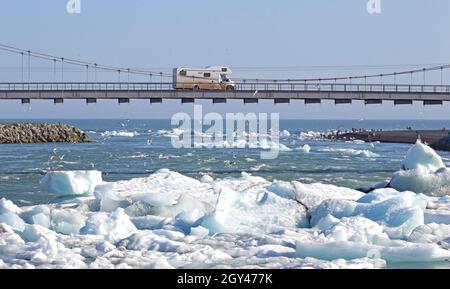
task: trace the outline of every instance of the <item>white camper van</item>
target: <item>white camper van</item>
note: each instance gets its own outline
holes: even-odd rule
[[[173,68],[173,88],[178,89],[190,89],[197,90],[201,89],[210,90],[235,90],[235,83],[228,78],[228,75],[231,74],[231,70],[227,67],[219,66],[211,66],[204,68]]]

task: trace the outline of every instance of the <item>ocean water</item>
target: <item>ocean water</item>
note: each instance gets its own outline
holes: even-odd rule
[[[262,177],[270,181],[277,180],[293,181],[298,180],[304,183],[318,183],[332,184],[349,188],[373,184],[390,178],[394,172],[399,170],[401,163],[410,145],[406,144],[359,143],[335,142],[302,138],[299,134],[309,132],[325,132],[355,128],[376,129],[404,129],[407,125],[417,129],[438,129],[450,126],[450,121],[384,120],[280,120],[280,130],[290,131],[290,137],[281,137],[280,142],[290,148],[294,149],[307,144],[312,148],[308,154],[296,150],[280,152],[278,158],[271,160],[260,160],[260,149],[208,149],[204,148],[176,149],[172,147],[170,137],[163,133],[174,129],[169,120],[20,120],[71,124],[87,132],[96,142],[81,144],[34,144],[0,145],[0,197],[4,197],[21,206],[54,202],[58,197],[41,190],[39,182],[46,172],[57,170],[98,170],[102,172],[104,181],[128,180],[134,178],[147,176],[163,167],[197,179],[207,174],[215,178],[236,177],[245,172]],[[439,152],[445,163],[450,164],[450,152]],[[17,120],[2,120],[2,122],[16,122]]]

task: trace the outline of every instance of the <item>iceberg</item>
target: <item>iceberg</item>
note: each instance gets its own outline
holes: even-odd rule
[[[395,173],[392,178],[390,184],[391,187],[399,191],[412,191],[418,193],[422,193],[430,195],[448,195],[450,191],[450,169],[446,167],[441,158],[432,148],[422,143],[418,140],[408,151],[406,156],[402,164],[402,170]]]
[[[83,234],[98,235],[103,236],[106,240],[114,243],[121,240],[126,238],[137,232],[136,228],[122,208],[119,208],[113,212],[109,213],[105,213],[101,212],[93,215],[87,219],[86,224],[80,231],[82,235]]]
[[[89,195],[93,194],[95,187],[100,184],[103,183],[102,178],[102,173],[99,171],[92,170],[90,171],[54,171],[48,172],[40,182],[41,188],[45,191],[55,194],[62,195]]]
[[[434,172],[441,168],[445,168],[446,167],[441,158],[432,148],[424,144],[419,140],[417,140],[416,144],[411,147],[408,151],[404,160],[401,167],[405,170],[410,170],[417,169],[422,167]]]
[[[383,226],[383,230],[388,234],[391,239],[407,239],[413,230],[417,227],[424,224],[424,211],[427,205],[427,199],[423,196],[408,192],[399,193],[393,196],[386,197],[384,189],[379,189],[370,193],[357,202],[339,199],[327,199],[314,208],[311,213],[311,225],[314,226],[323,218],[329,214],[338,219],[346,217],[361,216],[378,223]],[[371,202],[366,201],[371,198]]]
[[[306,227],[307,223],[306,210],[294,200],[286,199],[268,191],[250,190],[243,192],[239,192],[223,186],[214,212],[205,217],[202,223],[202,226],[209,229],[210,233],[228,233],[263,232],[270,233],[288,227]]]

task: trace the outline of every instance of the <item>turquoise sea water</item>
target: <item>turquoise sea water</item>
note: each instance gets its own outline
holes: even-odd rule
[[[387,179],[400,168],[401,162],[410,145],[404,144],[365,144],[299,139],[299,133],[308,131],[323,132],[355,128],[376,129],[403,129],[407,126],[411,126],[415,129],[438,129],[450,126],[450,121],[395,121],[315,120],[281,120],[280,130],[288,130],[292,136],[281,139],[281,143],[292,149],[308,144],[311,148],[310,154],[294,151],[280,152],[279,157],[273,160],[260,160],[260,149],[207,149],[203,148],[177,149],[172,147],[170,137],[161,135],[160,130],[171,130],[170,120],[32,120],[36,122],[54,122],[69,123],[87,132],[97,142],[82,144],[40,144],[0,145],[0,197],[5,197],[20,205],[26,205],[53,202],[57,196],[41,191],[39,181],[48,170],[87,170],[94,169],[102,172],[104,181],[124,180],[148,175],[161,168],[166,168],[197,178],[206,173],[216,177],[238,176],[243,171],[272,180],[299,180],[307,183],[318,182],[350,187],[373,184]],[[113,131],[130,132],[135,136],[110,136]],[[450,163],[450,152],[439,152],[446,162]],[[1,122],[14,122],[8,119]]]

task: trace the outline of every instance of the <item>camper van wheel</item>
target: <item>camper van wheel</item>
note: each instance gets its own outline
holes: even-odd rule
[[[193,90],[200,90],[200,87],[198,85],[194,85],[196,86],[193,86]]]
[[[234,87],[232,86],[228,86],[227,85],[226,90],[230,91],[234,90]]]

